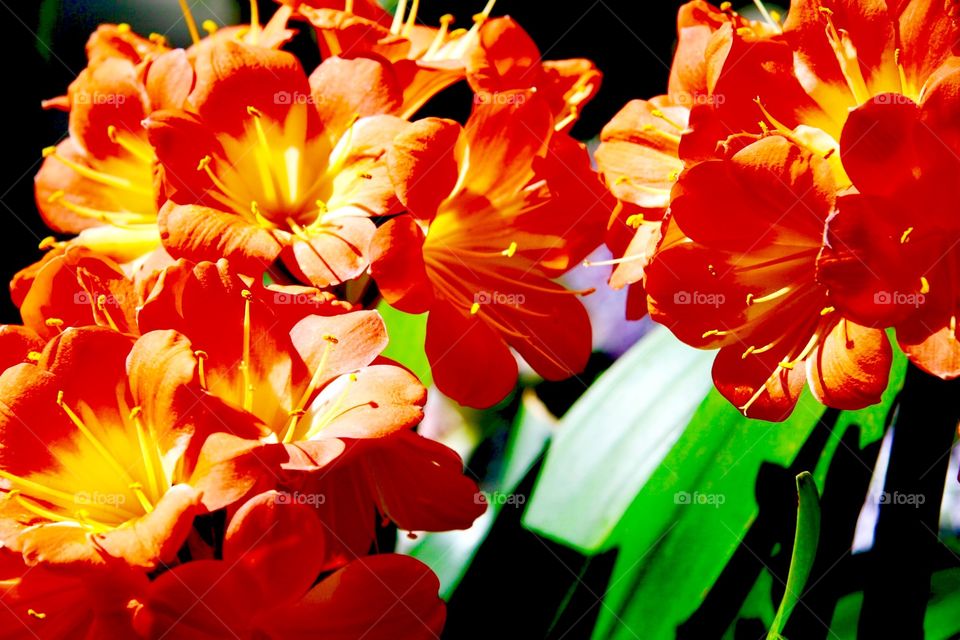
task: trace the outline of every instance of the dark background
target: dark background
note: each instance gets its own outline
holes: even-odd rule
[[[2,131],[3,137],[0,183],[0,277],[5,283],[13,273],[41,257],[36,244],[49,233],[38,216],[33,200],[33,176],[39,168],[42,148],[60,140],[66,133],[66,119],[63,113],[41,111],[40,100],[65,93],[67,85],[85,65],[84,42],[99,22],[129,22],[135,31],[145,35],[153,31],[167,33],[174,44],[189,45],[189,38],[182,21],[177,22],[178,4],[176,0],[109,2],[94,0],[18,0],[8,3],[0,2],[3,55]],[[511,14],[534,38],[546,59],[585,57],[593,59],[605,75],[601,91],[585,109],[574,134],[583,140],[593,137],[627,100],[663,93],[674,43],[677,0],[499,0],[493,15]],[[483,0],[423,0],[419,15],[426,24],[437,24],[442,13],[455,13],[458,25],[469,24],[469,17],[483,8]],[[464,82],[439,96],[424,111],[462,118],[469,112],[470,96]],[[305,34],[293,44],[309,69],[317,61],[314,44]],[[19,315],[11,303],[7,287],[0,290],[0,322],[19,322]],[[220,7],[219,18],[226,19],[230,11],[247,21],[250,9],[245,2],[227,3],[227,11]],[[208,16],[199,0],[191,0],[198,23]],[[261,1],[261,16],[270,16],[273,4]]]

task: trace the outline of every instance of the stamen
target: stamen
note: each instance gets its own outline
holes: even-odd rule
[[[142,484],[138,482],[133,482],[127,487],[133,491],[145,513],[152,513],[154,506],[147,497],[143,490]]]
[[[646,124],[641,127],[641,130],[645,133],[650,134],[655,136],[659,136],[674,144],[679,144],[681,141],[681,136],[667,132],[651,124]]]
[[[479,302],[473,302],[470,309],[470,314],[473,315],[477,315],[477,314],[480,310],[481,306]]]
[[[80,418],[63,400],[63,392],[62,390],[57,393],[56,403],[64,412],[85,438],[113,469],[128,483],[134,483],[133,479],[126,470],[83,422]]]
[[[295,408],[289,413],[290,421],[283,435],[282,442],[287,443],[293,442],[297,424],[299,423],[299,419],[305,414],[305,409],[313,394],[316,390],[325,372],[330,353],[335,345],[339,342],[335,336],[326,334],[321,337],[326,343],[324,350],[317,368]]]
[[[749,305],[758,304],[771,301],[781,297],[787,294],[792,290],[790,286],[785,286],[778,290],[767,295],[759,297],[754,297],[753,293],[748,293],[746,299],[746,304]]]
[[[628,255],[618,258],[595,261],[584,260],[582,266],[587,267],[612,266],[646,259],[647,255],[643,253]]]
[[[661,119],[681,132],[685,131],[686,127],[681,125],[670,118],[660,109],[653,109],[650,113],[655,117]]]
[[[449,31],[449,27],[454,20],[454,16],[450,14],[446,14],[440,17],[440,26],[430,46],[422,57],[426,60],[431,59],[439,50],[445,42]]]
[[[413,0],[410,12],[403,27],[402,34],[404,37],[408,37],[416,23],[416,18],[419,7],[419,0]]]
[[[259,9],[257,0],[250,0],[250,35],[252,44],[257,44],[260,32]]]
[[[915,228],[911,226],[906,229],[902,234],[900,238],[900,243],[903,244],[907,243],[910,235]]]
[[[390,28],[390,32],[395,35],[399,35],[402,27],[406,10],[407,0],[399,0],[397,5],[392,23]]]
[[[274,177],[270,167],[269,160],[271,156],[271,148],[261,121],[263,116],[262,112],[253,106],[248,106],[247,111],[249,115],[253,116],[254,127],[260,148],[260,152],[255,151],[254,154],[263,187],[268,201],[273,202],[277,201],[277,191],[274,182]]]
[[[138,213],[100,210],[70,202],[64,198],[65,194],[64,190],[56,190],[47,197],[47,203],[58,203],[65,208],[83,217],[94,219],[107,224],[118,227],[126,227],[137,224],[148,224],[155,221],[155,216]]]
[[[97,309],[104,315],[109,327],[113,330],[118,332],[120,331],[117,325],[112,318],[106,305],[107,299],[106,295],[100,294],[97,298],[96,303]]]
[[[848,35],[844,32],[838,31],[833,22],[833,11],[825,7],[820,7],[819,11],[826,21],[825,31],[828,42],[833,50],[840,69],[857,104],[863,104],[871,97],[861,72],[856,50]]]
[[[352,373],[347,378],[348,382],[336,399],[331,407],[317,425],[312,428],[306,435],[307,439],[311,439],[317,435],[337,417],[341,414],[339,412],[344,400],[348,394],[353,383],[357,383],[358,377],[356,373]]]
[[[705,339],[711,337],[722,337],[728,335],[730,332],[726,330],[719,330],[716,329],[707,331],[702,334],[702,338]]]
[[[205,373],[205,360],[209,357],[206,351],[200,350],[194,351],[194,355],[197,359],[198,363],[198,373],[199,383],[202,389],[207,390],[207,383]]]
[[[145,427],[141,418],[142,410],[138,405],[130,411],[130,418],[134,423],[147,478],[148,486],[152,496],[159,499],[166,491],[168,483],[162,464],[162,457],[156,435],[151,425]]]
[[[243,408],[247,411],[251,411],[253,404],[253,391],[250,368],[251,364],[250,355],[250,342],[251,326],[250,317],[252,294],[249,290],[243,289],[241,292],[244,302],[242,358],[240,366],[242,374],[243,384]]]
[[[117,144],[142,161],[149,164],[153,163],[155,159],[151,151],[143,150],[151,148],[139,142],[134,142],[129,139],[132,137],[128,132],[120,132],[115,125],[108,125],[107,130],[108,138],[115,144]]]
[[[761,0],[753,0],[755,5],[763,18],[773,29],[781,34],[782,30],[778,22],[774,20],[774,19]]]
[[[38,245],[38,249],[42,251],[46,251],[53,248],[57,246],[58,242],[53,236],[47,236],[42,239]]]
[[[99,171],[79,164],[59,154],[55,146],[50,146],[43,149],[42,154],[44,158],[52,157],[69,167],[82,176],[105,185],[125,190],[150,196],[151,198],[154,196],[152,188],[145,188],[129,180]]]
[[[501,252],[501,255],[508,257],[513,257],[517,250],[518,246],[516,242],[512,241],[507,249]]]
[[[59,318],[53,317],[51,318],[47,318],[44,323],[48,327],[56,328],[60,334],[63,332],[64,321]]]
[[[920,293],[924,295],[929,293],[930,289],[929,283],[926,277],[921,276],[920,278],[921,284]]]
[[[192,40],[195,45],[201,40],[196,23],[189,6],[187,0],[179,0],[180,7],[189,31]]]
[[[46,618],[47,613],[38,612],[31,608],[28,608],[28,615],[37,619],[42,620]]]
[[[201,27],[210,35],[215,34],[218,29],[218,25],[212,19],[207,19],[203,21]]]

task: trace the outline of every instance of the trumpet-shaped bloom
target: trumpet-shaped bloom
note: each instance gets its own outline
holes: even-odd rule
[[[678,182],[661,243],[646,273],[651,316],[671,329],[683,341],[698,348],[719,349],[712,372],[717,389],[748,417],[779,421],[790,415],[805,381],[824,404],[841,409],[860,408],[878,401],[887,384],[892,350],[882,330],[866,328],[845,318],[835,309],[828,290],[815,277],[825,221],[834,208],[836,190],[828,163],[784,138],[775,135],[758,140],[725,159],[706,161],[685,172]]]
[[[373,3],[365,2],[334,3],[313,0],[299,3],[296,10],[314,26],[323,56],[368,57],[384,62],[383,74],[400,89],[401,98],[392,112],[404,118],[412,117],[419,108],[438,92],[465,77],[466,61],[478,45],[478,33],[487,20],[496,0],[491,0],[480,14],[475,15],[471,29],[450,29],[455,19],[450,15],[443,16],[440,28],[426,26],[416,21],[420,0],[414,0],[407,11],[408,0],[400,0],[393,18]]]
[[[498,94],[507,91],[533,89],[547,102],[555,118],[555,128],[559,131],[568,131],[576,122],[582,109],[599,90],[602,75],[593,62],[584,58],[553,61],[544,61],[537,46],[519,24],[509,16],[487,20],[479,30],[479,42],[467,59],[467,79],[477,95],[476,99],[498,99]]]
[[[465,405],[487,407],[503,399],[515,385],[518,367],[509,347],[515,348],[545,379],[563,379],[583,370],[592,347],[589,319],[576,294],[551,281],[578,264],[599,242],[603,223],[612,209],[611,201],[592,172],[584,149],[564,134],[556,133],[549,106],[532,92],[508,92],[499,100],[480,100],[465,128],[451,121],[423,119],[398,138],[389,157],[391,177],[410,213],[390,220],[378,230],[373,247],[372,273],[388,303],[411,314],[429,311],[426,350],[438,389]]]
[[[858,192],[841,197],[836,214],[829,221],[826,243],[820,262],[820,275],[831,291],[838,307],[853,319],[871,326],[895,326],[900,345],[913,363],[942,379],[960,376],[960,347],[957,334],[958,298],[955,274],[960,256],[956,248],[960,232],[952,207],[960,196],[956,179],[960,146],[955,119],[960,72],[954,61],[930,81],[919,105],[902,96],[880,95],[850,114],[841,139],[843,162]]]
[[[377,511],[407,530],[441,530],[467,527],[484,509],[473,500],[477,485],[462,475],[462,462],[453,451],[410,430],[421,421],[427,392],[411,372],[377,358],[388,341],[383,323],[376,311],[345,311],[342,305],[307,288],[271,289],[238,277],[225,262],[178,265],[167,270],[139,315],[141,330],[170,326],[184,333],[197,350],[204,391],[256,416],[267,429],[259,439],[220,434],[209,437],[196,472],[209,478],[202,486],[206,496],[222,490],[230,494],[222,502],[258,488],[285,488],[328,498],[313,502],[335,534],[327,550],[332,565],[366,552],[374,540]]]
[[[171,637],[196,640],[231,637],[247,640],[258,638],[285,639],[313,638],[338,639],[368,638],[376,640],[436,638],[443,626],[446,608],[438,596],[439,581],[427,567],[413,558],[389,554],[357,559],[317,582],[317,576],[323,568],[322,544],[330,536],[321,520],[310,507],[285,501],[283,494],[268,491],[249,500],[231,519],[224,540],[222,560],[198,560],[173,569],[152,582],[136,619],[136,627],[143,637],[156,639]]]
[[[69,329],[48,343],[42,351],[28,353],[29,362],[9,367],[0,377],[0,435],[5,446],[0,450],[0,539],[6,547],[22,553],[27,564],[104,565],[116,558],[133,566],[151,569],[161,562],[172,560],[189,532],[194,514],[202,511],[200,492],[184,482],[189,476],[200,445],[206,434],[227,424],[241,434],[257,429],[214,399],[198,402],[201,391],[195,380],[197,363],[188,341],[173,332],[153,332],[135,341],[109,329]],[[218,508],[225,505],[207,502],[207,506]]]
[[[228,258],[243,272],[260,273],[278,258],[299,278],[319,286],[335,284],[359,275],[367,265],[366,250],[375,227],[370,217],[391,212],[397,203],[380,157],[404,123],[390,116],[364,117],[388,111],[391,94],[382,92],[374,61],[326,60],[308,79],[293,55],[227,40],[202,49],[195,63],[198,83],[189,97],[190,110],[156,112],[147,120],[151,140],[156,148],[171,199],[160,213],[159,222],[164,247],[174,256],[195,260]]]

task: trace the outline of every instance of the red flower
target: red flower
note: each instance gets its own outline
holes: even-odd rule
[[[223,546],[223,560],[195,560],[162,575],[150,585],[142,610],[138,614],[135,625],[143,637],[157,639],[171,637],[197,640],[230,637],[251,640],[255,638],[301,638],[394,640],[401,638],[411,640],[437,638],[445,620],[445,606],[438,596],[439,581],[426,566],[413,558],[390,554],[357,559],[317,583],[316,579],[323,567],[320,549],[329,535],[322,520],[309,507],[285,502],[283,495],[268,491],[251,499],[234,515],[227,530]]]
[[[92,568],[81,566],[65,571],[60,568],[25,565],[21,556],[6,549],[0,549],[0,638],[13,639],[42,638],[46,640],[56,640],[137,637],[133,625],[133,614],[149,583],[145,575],[120,562],[113,562],[103,567]]]
[[[254,426],[213,399],[197,403],[201,391],[195,381],[197,363],[187,340],[173,332],[152,332],[135,342],[109,329],[69,329],[29,357],[31,363],[13,365],[0,376],[0,400],[5,408],[0,420],[0,480],[4,483],[0,503],[0,542],[21,553],[28,564],[105,564],[116,558],[137,567],[151,568],[173,558],[189,532],[194,514],[202,510],[199,491],[184,482],[190,477],[193,461],[206,434],[228,422],[239,433],[249,433]],[[215,509],[224,506],[207,500],[205,506]]]
[[[370,217],[391,212],[397,202],[380,158],[403,122],[389,116],[363,117],[389,111],[388,105],[397,98],[378,83],[376,62],[329,59],[307,79],[295,57],[287,53],[248,46],[227,39],[202,49],[196,61],[197,84],[190,96],[191,110],[152,113],[148,125],[172,199],[160,213],[159,223],[164,246],[174,256],[197,260],[228,258],[242,271],[259,273],[279,257],[297,277],[322,287],[355,277],[367,267],[366,249],[375,227]]]
[[[391,220],[378,230],[373,246],[372,272],[387,302],[408,313],[429,311],[426,350],[438,388],[461,403],[486,408],[504,398],[515,385],[518,366],[508,347],[514,347],[545,379],[563,379],[582,370],[592,349],[589,319],[576,294],[551,281],[579,263],[599,242],[603,223],[612,207],[590,167],[585,150],[563,134],[556,133],[548,105],[531,92],[507,92],[497,100],[480,100],[465,128],[448,120],[430,119],[419,121],[397,139],[388,159],[392,179],[410,213]]]
[[[252,412],[267,429],[259,439],[219,433],[209,437],[198,465],[205,497],[221,496],[220,502],[233,501],[256,488],[283,488],[331,497],[315,505],[335,534],[327,550],[332,566],[369,550],[376,531],[376,511],[408,530],[442,530],[468,527],[484,508],[473,501],[477,486],[462,474],[462,462],[453,451],[410,430],[421,421],[426,391],[411,372],[377,358],[388,341],[382,320],[375,311],[344,312],[342,304],[307,287],[268,288],[237,276],[223,261],[192,266],[182,263],[167,270],[139,316],[141,330],[170,326],[184,333],[198,351],[203,389],[239,409]]]
[[[547,102],[555,118],[555,128],[559,131],[568,131],[578,119],[581,109],[599,90],[602,74],[589,59],[571,59],[555,61],[543,61],[540,51],[527,33],[510,16],[485,21],[479,31],[479,43],[467,59],[467,77],[479,100],[489,96],[495,100],[498,93],[514,90],[535,89]]]
[[[957,334],[958,292],[955,275],[960,257],[957,249],[960,233],[954,207],[960,195],[956,177],[960,172],[960,139],[956,132],[957,95],[960,84],[960,68],[952,61],[929,81],[919,104],[899,95],[880,95],[850,114],[841,138],[842,160],[858,192],[839,199],[837,213],[829,222],[826,243],[820,262],[820,275],[831,290],[838,307],[851,318],[870,326],[895,326],[899,344],[914,364],[943,379],[960,376],[960,347]]]
[[[677,185],[659,248],[646,272],[651,317],[669,327],[682,341],[700,348],[720,348],[712,373],[718,390],[749,417],[780,421],[790,414],[806,380],[819,400],[830,407],[853,410],[878,402],[887,384],[892,350],[882,330],[865,328],[842,317],[834,308],[828,290],[816,279],[816,260],[821,247],[824,224],[834,207],[836,189],[828,162],[780,136],[770,136],[748,145],[728,158],[700,163],[683,174]]]

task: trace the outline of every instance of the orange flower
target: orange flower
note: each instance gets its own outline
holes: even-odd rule
[[[955,131],[960,81],[960,67],[954,59],[929,81],[918,105],[904,96],[880,95],[851,113],[841,136],[841,156],[857,192],[839,199],[837,214],[829,220],[826,244],[820,260],[820,276],[831,290],[838,307],[850,317],[870,326],[895,326],[899,344],[912,362],[930,373],[946,379],[960,377],[960,346],[957,333],[958,297],[956,276],[960,230],[953,207],[960,196],[958,185],[960,139]]]
[[[584,149],[564,134],[556,133],[548,105],[531,91],[501,93],[500,99],[479,100],[465,128],[449,120],[424,119],[398,137],[388,159],[392,179],[410,212],[384,224],[373,242],[372,274],[388,302],[409,314],[429,311],[426,350],[438,389],[469,406],[487,407],[503,399],[515,385],[518,366],[508,347],[513,347],[546,379],[563,379],[582,370],[591,351],[590,321],[576,294],[551,281],[576,265],[599,243],[603,222],[613,207],[591,168]]]
[[[685,171],[677,184],[660,246],[645,273],[651,316],[693,347],[719,349],[712,373],[718,390],[750,418],[784,420],[791,412],[806,380],[819,401],[834,408],[856,409],[878,402],[886,386],[893,352],[882,330],[865,328],[848,320],[834,309],[828,289],[816,280],[816,262],[822,243],[824,225],[834,206],[836,188],[828,162],[782,137],[770,136],[749,144],[727,158],[707,161]]]
[[[164,245],[173,256],[197,260],[227,258],[241,271],[259,274],[279,257],[297,278],[324,287],[359,275],[367,266],[366,249],[375,227],[371,217],[393,211],[397,202],[380,156],[404,123],[395,117],[373,115],[386,112],[400,98],[378,82],[379,63],[366,59],[348,61],[337,58],[327,60],[307,79],[296,58],[287,53],[249,46],[228,39],[203,49],[196,59],[197,84],[189,98],[191,110],[156,112],[149,117],[148,127],[162,166],[164,180],[173,195],[158,218]]]
[[[450,30],[455,18],[451,15],[442,16],[440,28],[428,27],[417,22],[419,0],[413,0],[408,14],[406,0],[400,0],[393,17],[372,3],[349,0],[345,3],[312,1],[297,3],[297,11],[315,27],[323,57],[340,56],[353,58],[372,55],[387,62],[389,79],[401,89],[402,100],[393,113],[407,119],[414,115],[424,103],[443,89],[465,77],[465,60],[478,44],[478,32],[492,11],[495,0],[490,0],[482,12],[474,17],[474,25],[469,29]],[[332,4],[343,5],[343,10],[332,9]]]
[[[104,565],[116,559],[146,570],[173,559],[188,533],[195,514],[203,510],[199,491],[184,482],[190,475],[197,452],[206,434],[227,424],[239,433],[257,433],[256,426],[212,398],[197,403],[202,391],[195,381],[197,364],[188,341],[171,331],[152,332],[135,341],[108,329],[70,329],[48,343],[42,352],[30,352],[29,363],[14,365],[0,375],[0,399],[6,407],[0,419],[0,480],[4,486],[0,507],[0,539],[4,546],[22,553],[26,563]],[[224,506],[205,498],[204,505],[212,510]]]
[[[646,294],[643,288],[644,271],[655,249],[664,213],[669,205],[671,189],[684,167],[680,152],[681,141],[687,131],[691,109],[723,98],[711,96],[710,81],[713,52],[712,42],[725,24],[738,31],[748,31],[765,36],[774,33],[768,25],[746,19],[726,8],[718,9],[703,0],[696,0],[681,6],[677,20],[678,43],[671,68],[667,94],[647,100],[632,100],[604,127],[596,153],[597,165],[608,188],[621,202],[620,214],[609,221],[606,243],[617,258],[609,263],[615,266],[609,282],[614,289],[628,287],[627,319],[639,319],[646,314]]]
[[[586,59],[570,59],[555,61],[543,61],[540,51],[527,33],[510,16],[485,21],[479,31],[479,43],[467,57],[467,79],[479,98],[490,97],[496,101],[498,93],[513,90],[534,89],[545,99],[554,115],[556,131],[567,131],[575,124],[583,107],[599,90],[602,75],[593,62]]]
[[[68,243],[47,253],[42,260],[17,274],[11,284],[13,301],[19,307],[24,324],[46,338],[54,337],[68,327],[100,326],[137,336],[136,312],[156,280],[157,271],[173,261],[161,250],[153,252],[138,262],[136,269],[130,275],[131,265],[122,265],[85,247]]]
[[[180,264],[166,270],[139,317],[141,330],[171,326],[186,335],[197,350],[203,388],[232,406],[253,413],[267,429],[259,439],[225,433],[209,436],[196,472],[209,478],[202,484],[206,498],[228,493],[220,502],[235,499],[242,477],[251,479],[239,494],[255,489],[285,488],[330,498],[313,502],[336,535],[327,549],[331,566],[368,551],[375,535],[377,510],[406,530],[442,530],[468,527],[484,508],[473,501],[477,486],[463,475],[460,457],[444,446],[415,434],[411,429],[422,420],[426,391],[415,377],[403,368],[377,358],[388,341],[383,323],[376,311],[345,312],[342,304],[310,288],[268,288],[236,275],[224,260],[218,263]]]
[[[189,562],[160,576],[150,586],[134,624],[142,637],[157,639],[169,637],[199,639],[231,637],[244,639],[263,638],[321,638],[333,640],[351,640],[362,637],[372,640],[425,640],[438,637],[445,619],[445,605],[438,596],[439,582],[428,567],[411,557],[389,554],[357,559],[317,583],[317,577],[323,569],[321,548],[330,535],[322,520],[307,506],[285,502],[282,494],[267,491],[249,500],[232,518],[225,534],[222,559]]]

